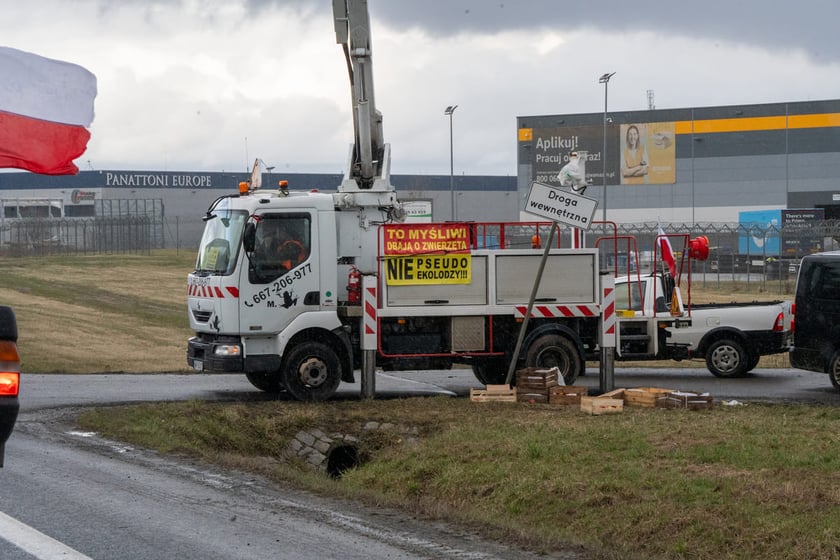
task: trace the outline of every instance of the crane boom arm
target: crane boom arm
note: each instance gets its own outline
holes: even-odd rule
[[[333,0],[333,5],[336,40],[344,49],[351,86],[354,132],[354,144],[351,149],[347,172],[339,190],[343,191],[368,190],[390,190],[390,147],[383,142],[382,114],[376,109],[373,84],[371,38],[367,0]]]

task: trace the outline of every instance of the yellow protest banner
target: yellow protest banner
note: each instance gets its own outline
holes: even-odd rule
[[[449,284],[469,284],[471,280],[471,258],[469,250],[469,227],[464,224],[401,224],[384,226],[383,234],[384,254],[386,258],[386,282],[390,285]]]

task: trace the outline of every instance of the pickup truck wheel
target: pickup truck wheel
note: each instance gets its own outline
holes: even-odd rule
[[[745,374],[751,371],[756,368],[761,358],[760,354],[754,354],[749,354],[749,359],[745,370]]]
[[[246,373],[246,377],[251,384],[256,388],[264,392],[275,393],[279,392],[282,387],[278,373],[269,373],[261,372],[259,373]]]
[[[299,344],[290,350],[285,360],[282,373],[283,377],[283,384],[288,392],[296,399],[302,401],[324,401],[334,394],[341,381],[341,365],[338,356],[330,347],[323,343],[315,341],[308,341]]]
[[[472,367],[474,375],[478,381],[485,385],[494,384],[504,384],[507,378],[508,368],[503,359],[487,359],[477,361],[473,363]]]
[[[830,380],[835,389],[840,390],[840,352],[836,352],[832,358],[829,364],[828,373]]]
[[[529,347],[526,354],[526,367],[548,368],[557,367],[564,379],[566,385],[572,385],[584,368],[584,363],[573,342],[567,338],[556,334],[546,334],[536,339]]]
[[[748,364],[750,357],[739,342],[729,339],[721,339],[712,343],[708,348],[706,352],[706,361],[707,367],[712,374],[718,377],[725,378],[741,377],[746,373]]]

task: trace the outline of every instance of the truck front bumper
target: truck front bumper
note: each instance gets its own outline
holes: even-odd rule
[[[199,335],[188,339],[187,364],[197,371],[236,373],[244,371],[244,362],[241,342],[238,337],[228,336],[217,336]]]

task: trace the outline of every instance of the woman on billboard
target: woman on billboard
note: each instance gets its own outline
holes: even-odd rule
[[[627,127],[625,132],[621,160],[621,166],[622,184],[644,184],[648,170],[648,158],[642,134],[639,127],[645,125],[638,125],[632,124]]]

